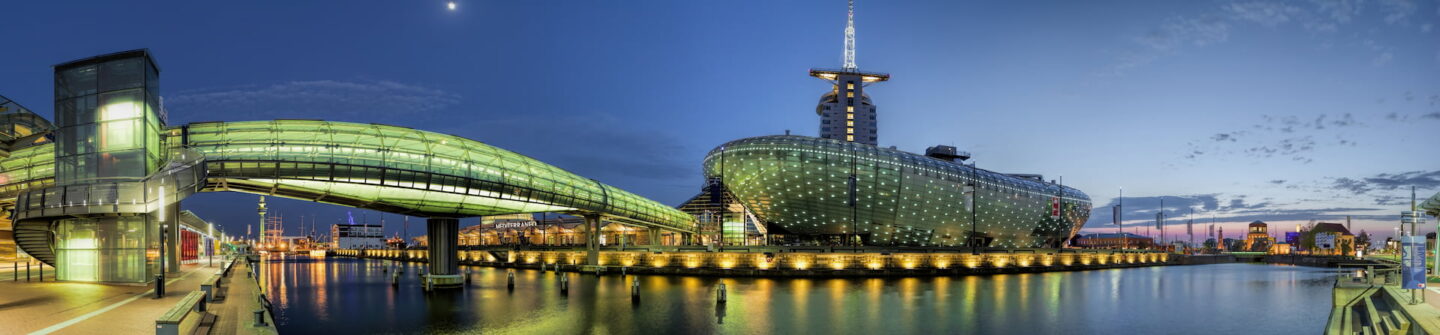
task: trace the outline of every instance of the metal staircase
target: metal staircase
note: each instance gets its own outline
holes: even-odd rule
[[[53,240],[50,220],[28,220],[24,221],[17,221],[14,226],[14,239],[17,246],[32,257],[47,265],[54,267],[56,257],[52,245]]]

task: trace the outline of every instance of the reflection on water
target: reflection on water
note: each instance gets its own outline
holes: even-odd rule
[[[286,333],[444,333],[467,332],[506,333],[756,333],[1001,333],[1024,334],[1084,333],[1320,333],[1329,310],[1331,277],[1319,268],[1242,264],[1158,267],[1054,273],[924,278],[789,279],[656,276],[623,277],[517,270],[515,289],[506,289],[506,269],[471,267],[473,283],[463,289],[428,293],[421,291],[416,274],[423,270],[423,264],[331,257],[296,256],[266,260],[264,279],[274,303],[280,330]],[[715,291],[720,282],[728,285],[729,303],[716,306]],[[404,268],[399,287],[390,285],[389,265]],[[632,304],[630,295],[631,280],[641,281],[641,302]],[[569,276],[569,295],[560,292],[558,276]]]

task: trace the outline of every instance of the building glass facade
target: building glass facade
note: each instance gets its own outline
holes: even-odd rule
[[[73,185],[67,201],[95,202],[113,198],[110,202],[118,202],[121,194],[150,193],[150,190],[131,190],[160,166],[165,152],[159,138],[166,123],[159,102],[159,70],[146,50],[132,50],[74,61],[55,66],[55,114],[57,140],[53,148],[54,184]],[[104,216],[97,213],[52,221],[55,242],[53,248],[59,280],[119,282],[143,282],[159,271],[161,215]],[[159,212],[174,211],[178,204],[161,204]],[[174,241],[179,231],[177,225],[168,225],[174,231],[168,238]],[[173,255],[167,255],[172,266],[179,266]],[[173,243],[167,246],[172,251],[180,249]]]
[[[158,70],[146,51],[138,50],[91,58],[56,66],[55,108],[59,139],[56,152],[57,182],[63,185],[110,181],[133,181],[144,177],[156,169],[162,159],[163,147],[159,144],[160,132],[164,125],[157,95],[159,87]]]
[[[984,247],[1055,247],[1074,234],[1090,215],[1090,198],[1076,189],[1033,179],[1016,177],[897,150],[838,140],[798,136],[766,136],[735,140],[711,151],[704,160],[704,172],[708,178],[722,178],[725,187],[768,228],[777,243],[854,243],[853,239],[872,245],[967,246],[973,234]],[[1062,204],[1057,217],[1051,207],[1057,199]],[[965,193],[966,185],[975,185],[975,197]]]
[[[138,216],[87,218],[64,219],[56,222],[55,235],[58,242],[55,246],[57,260],[56,277],[62,280],[115,282],[143,282],[149,279],[151,271],[147,267],[147,253],[155,250],[148,248],[147,219]]]

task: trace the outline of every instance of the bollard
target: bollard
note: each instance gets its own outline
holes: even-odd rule
[[[27,272],[26,270],[27,276],[27,282],[31,281],[31,262],[27,261]]]
[[[468,286],[472,281],[472,271],[468,269],[466,269],[465,274],[465,282]]]
[[[727,293],[726,284],[722,283],[718,286],[717,295],[717,304],[725,304],[727,300]]]
[[[266,326],[264,318],[264,309],[258,309],[253,312],[255,319],[254,326],[258,327],[262,327]]]
[[[596,276],[600,276],[601,274],[601,267],[598,266],[594,268],[594,271]]]
[[[514,273],[512,270],[511,272],[507,272],[507,287],[508,289],[513,291],[515,284],[515,278]]]
[[[568,292],[568,277],[563,274],[561,274],[561,278],[560,282],[561,288],[561,293],[563,294],[567,294]]]
[[[12,274],[13,278],[12,281],[17,282],[18,282],[18,262],[13,262],[12,265]]]
[[[44,264],[40,264],[42,265],[37,266],[39,274],[38,279],[39,283],[44,281]]]
[[[640,285],[638,277],[632,277],[632,281],[631,294],[632,302],[639,302],[640,298]]]

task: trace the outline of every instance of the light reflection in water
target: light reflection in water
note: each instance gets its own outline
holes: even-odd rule
[[[1311,333],[1321,330],[1328,309],[1331,280],[1323,269],[1242,264],[1162,267],[1034,274],[922,278],[787,279],[656,276],[601,276],[467,266],[473,283],[462,289],[429,293],[420,290],[418,274],[425,270],[420,264],[335,257],[296,257],[267,259],[261,276],[275,303],[280,331],[288,333],[446,333],[483,331],[487,333],[883,333],[1182,333],[1249,332],[1263,319],[1265,329],[1283,333]],[[714,292],[721,282],[729,287],[729,304],[716,305]],[[632,279],[641,282],[641,301],[633,304],[629,298]],[[398,288],[390,286],[391,266],[405,269]],[[570,278],[569,294],[561,294],[558,282],[561,275]],[[507,272],[516,272],[515,289],[506,288]],[[1246,301],[1214,308],[1225,301]]]

